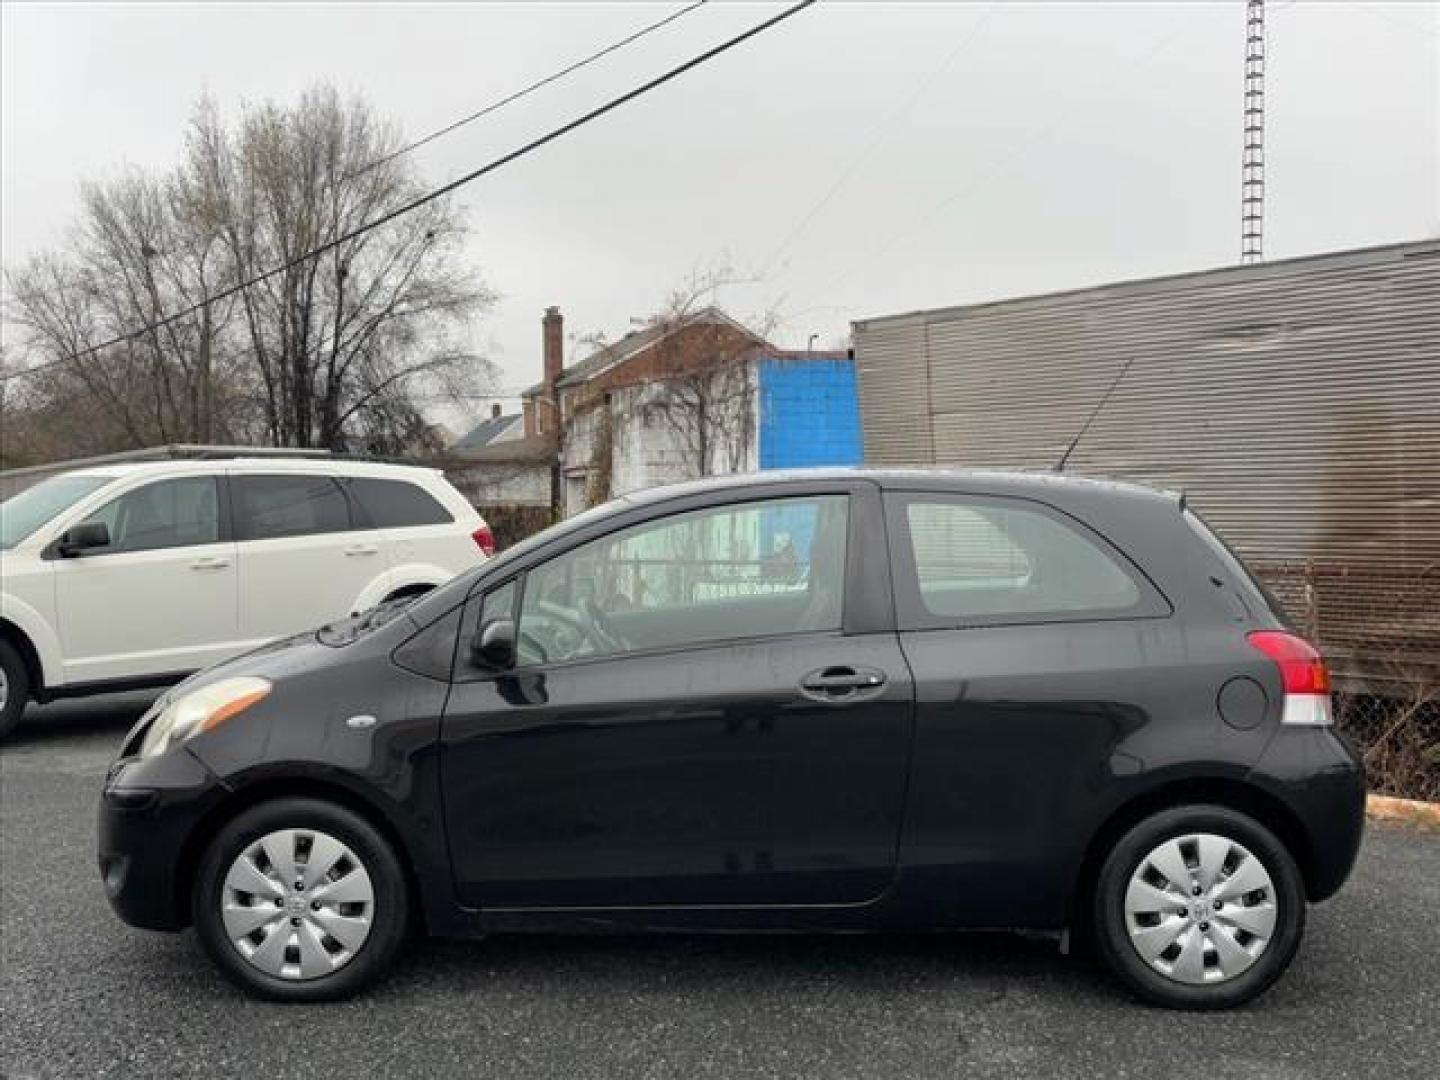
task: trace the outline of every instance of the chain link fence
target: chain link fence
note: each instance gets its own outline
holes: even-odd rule
[[[1440,801],[1440,565],[1378,559],[1359,567],[1329,564],[1251,561],[1250,565],[1306,635],[1324,652],[1334,677],[1336,722],[1363,755],[1371,791],[1409,798]]]
[[[1440,802],[1440,703],[1417,704],[1409,700],[1366,693],[1339,692],[1335,699],[1337,725],[1356,746],[1364,758],[1370,790],[1377,793]]]

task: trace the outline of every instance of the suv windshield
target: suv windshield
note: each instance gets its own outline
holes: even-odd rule
[[[43,525],[72,506],[81,499],[111,482],[114,477],[72,474],[53,477],[37,484],[0,503],[0,550],[8,550],[27,538]]]

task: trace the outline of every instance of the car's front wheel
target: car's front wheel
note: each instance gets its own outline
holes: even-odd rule
[[[1217,1009],[1243,1004],[1268,989],[1288,967],[1301,941],[1305,918],[1304,886],[1293,858],[1274,834],[1249,816],[1222,806],[1194,805],[1162,811],[1132,827],[1114,846],[1100,872],[1094,899],[1095,943],[1110,968],[1142,999],[1170,1008]]]
[[[352,994],[382,974],[395,957],[403,941],[407,924],[407,893],[403,872],[391,845],[365,819],[343,807],[316,799],[288,798],[259,804],[243,812],[219,831],[202,857],[193,897],[193,916],[197,932],[208,953],[231,979],[258,995],[281,1001],[326,1001]]]

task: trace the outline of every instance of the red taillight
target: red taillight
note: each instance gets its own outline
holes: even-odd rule
[[[1280,670],[1285,694],[1328,695],[1330,691],[1330,680],[1327,666],[1317,650],[1302,638],[1283,631],[1256,631],[1246,635],[1249,643],[1272,660]]]
[[[488,557],[493,555],[495,550],[495,543],[493,533],[488,524],[482,524],[471,533],[472,538],[484,555]]]

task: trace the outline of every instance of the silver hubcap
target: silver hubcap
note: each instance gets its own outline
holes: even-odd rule
[[[4,667],[0,667],[0,710],[3,710],[8,700],[9,687],[8,684],[8,678],[3,668]]]
[[[224,880],[222,915],[226,933],[237,951],[252,965],[270,976],[295,980],[314,979],[334,972],[354,958],[369,935],[374,914],[374,891],[368,872],[355,854],[343,843],[324,833],[306,828],[275,831],[247,846],[233,862]]]
[[[1124,901],[1127,930],[1133,947],[1145,962],[1164,975],[1179,982],[1201,985],[1228,981],[1250,968],[1265,950],[1274,933],[1277,916],[1275,892],[1270,875],[1260,860],[1235,841],[1214,834],[1198,833],[1169,839],[1150,852],[1131,876]]]

